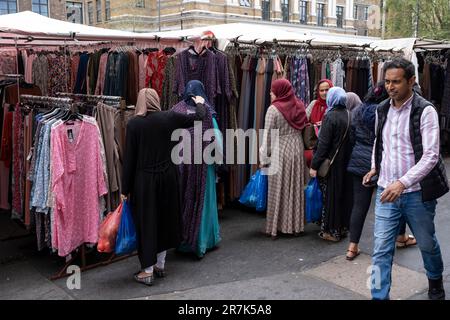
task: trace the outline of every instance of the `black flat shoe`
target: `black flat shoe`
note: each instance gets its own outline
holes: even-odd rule
[[[167,275],[166,274],[165,272],[164,269],[159,269],[155,267],[154,268],[154,272],[153,272],[156,278],[163,278]]]

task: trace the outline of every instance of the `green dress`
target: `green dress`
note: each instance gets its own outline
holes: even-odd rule
[[[217,246],[221,240],[220,233],[220,228],[218,218],[218,214],[216,190],[216,178],[215,165],[208,165],[206,180],[206,185],[204,203],[199,231],[196,251],[194,253],[200,258],[204,256],[207,251]],[[218,145],[222,145],[222,142],[218,133],[220,133],[216,119],[213,118],[213,123],[216,134],[216,138],[219,139]],[[179,247],[179,251],[190,252],[192,251],[190,247],[184,244]]]

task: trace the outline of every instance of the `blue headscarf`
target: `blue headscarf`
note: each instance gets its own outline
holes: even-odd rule
[[[346,108],[347,99],[347,95],[345,91],[342,88],[338,87],[332,87],[328,92],[326,102],[328,107],[327,112],[328,112],[334,108]]]
[[[183,100],[189,105],[191,106],[195,106],[195,102],[193,101],[192,97],[199,96],[203,97],[205,100],[205,104],[209,104],[203,83],[200,81],[196,80],[192,80],[187,83],[187,84],[185,88],[183,96]]]

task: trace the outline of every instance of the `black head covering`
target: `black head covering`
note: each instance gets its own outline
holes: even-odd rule
[[[191,99],[193,98],[191,97],[200,96],[204,98],[206,103],[209,104],[209,102],[206,95],[205,90],[203,83],[197,80],[192,80],[187,83],[184,93],[183,98],[183,99],[187,104],[191,106],[195,106],[195,102]]]

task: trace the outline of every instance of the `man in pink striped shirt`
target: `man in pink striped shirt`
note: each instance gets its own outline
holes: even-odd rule
[[[391,272],[396,240],[402,218],[407,221],[418,242],[429,282],[429,299],[446,299],[442,281],[443,263],[439,244],[435,234],[434,218],[437,199],[449,191],[444,165],[439,150],[439,124],[437,112],[432,104],[413,91],[413,87],[416,81],[414,64],[404,59],[396,59],[384,65],[386,88],[391,98],[380,104],[377,110],[376,139],[373,151],[372,169],[364,178],[364,183],[368,183],[374,175],[379,174],[375,213],[374,248],[372,259],[372,299],[389,299],[391,280]]]

